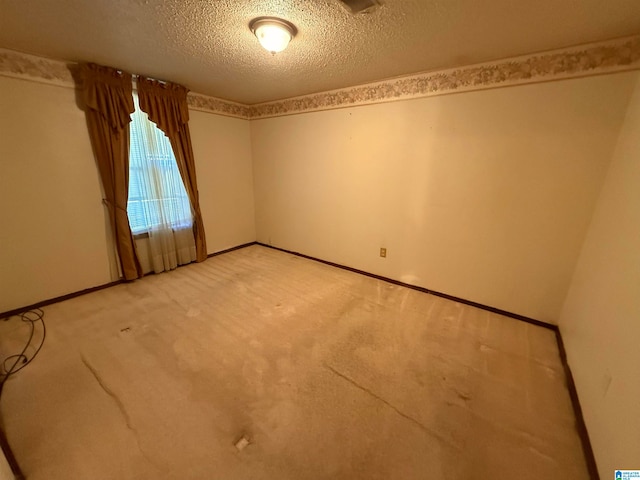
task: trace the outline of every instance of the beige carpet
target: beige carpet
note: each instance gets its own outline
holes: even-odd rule
[[[173,479],[370,479],[588,479],[588,475],[553,331],[263,247],[251,246],[164,274],[152,276],[44,308],[48,339],[38,359],[6,383],[1,405],[7,436],[28,480]],[[251,443],[240,451],[233,445],[244,435]]]

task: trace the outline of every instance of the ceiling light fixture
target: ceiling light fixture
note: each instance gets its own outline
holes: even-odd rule
[[[264,48],[273,54],[284,50],[297,33],[296,27],[288,21],[273,17],[259,17],[254,19],[250,22],[249,27]]]

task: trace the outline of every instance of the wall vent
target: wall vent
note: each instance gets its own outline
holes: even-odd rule
[[[339,2],[345,6],[350,13],[355,14],[366,14],[370,13],[383,4],[380,0],[339,0]]]

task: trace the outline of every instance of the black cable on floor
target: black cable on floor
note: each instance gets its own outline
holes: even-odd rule
[[[44,343],[46,336],[46,327],[43,319],[44,313],[42,309],[37,308],[22,313],[18,315],[22,321],[30,324],[30,332],[29,337],[24,347],[20,353],[10,355],[3,359],[0,365],[0,394],[5,383],[12,374],[13,375],[31,363],[40,351]],[[35,336],[36,328],[36,323],[40,323],[42,327],[42,336],[39,344],[32,355],[28,356],[27,352],[32,345],[33,340]],[[4,320],[9,320],[10,317]]]
[[[44,313],[42,309],[36,308],[17,315],[22,321],[28,323],[30,327],[29,337],[24,347],[20,353],[10,355],[2,360],[0,364],[0,396],[1,396],[4,385],[8,378],[24,368],[33,361],[43,346],[46,336],[46,327],[43,319]],[[16,480],[24,480],[25,478],[18,464],[6,438],[5,434],[0,428],[0,449],[4,454],[8,462],[12,472]],[[35,349],[34,353],[29,355],[28,351],[32,345],[35,335],[37,322],[41,323],[42,329],[42,336],[39,344]],[[7,321],[13,317],[9,317],[4,320]]]

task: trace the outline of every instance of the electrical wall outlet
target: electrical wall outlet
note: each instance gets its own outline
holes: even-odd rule
[[[386,258],[387,254],[387,249],[383,247],[381,247],[380,250],[380,257]]]

